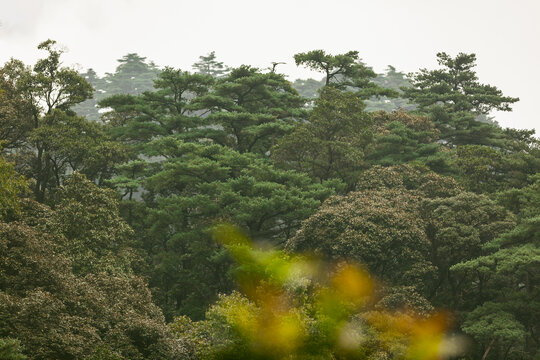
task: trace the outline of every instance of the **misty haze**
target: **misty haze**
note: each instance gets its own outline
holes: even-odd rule
[[[0,4],[0,359],[187,360],[333,360],[540,359],[540,146],[537,117],[540,3],[533,1],[362,1],[219,1],[119,0],[115,1],[19,0]]]

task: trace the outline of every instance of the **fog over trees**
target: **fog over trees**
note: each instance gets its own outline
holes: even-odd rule
[[[540,143],[534,131],[501,127],[492,116],[494,111],[511,111],[519,96],[484,82],[475,69],[478,62],[495,61],[467,53],[434,53],[438,66],[406,74],[390,64],[380,75],[355,51],[332,53],[319,49],[296,53],[290,61],[319,73],[317,78],[288,79],[277,62],[265,69],[250,65],[228,66],[215,51],[201,55],[190,69],[152,63],[152,54],[129,53],[117,60],[115,72],[99,75],[92,69],[78,71],[64,64],[65,51],[52,39],[38,45],[42,58],[32,65],[13,58],[0,67],[0,357],[8,359],[534,359],[540,357]]]

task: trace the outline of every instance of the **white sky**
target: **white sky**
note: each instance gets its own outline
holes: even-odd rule
[[[290,79],[322,76],[296,67],[292,56],[296,53],[320,48],[335,54],[357,49],[366,63],[381,73],[389,63],[405,73],[436,66],[435,53],[442,51],[455,55],[459,52],[475,52],[478,60],[477,72],[481,82],[497,86],[506,95],[520,98],[512,113],[493,113],[502,126],[540,129],[537,105],[540,101],[540,0],[277,0],[269,1],[246,0],[0,0],[0,64],[13,57],[32,65],[40,55],[35,46],[50,37],[68,49],[63,63],[85,69],[92,66],[99,74],[114,71],[117,59],[130,52],[136,52],[161,66],[168,65],[188,70],[199,56],[214,50],[219,59],[232,67],[243,63],[265,68],[273,61],[288,62],[277,69],[289,75]]]

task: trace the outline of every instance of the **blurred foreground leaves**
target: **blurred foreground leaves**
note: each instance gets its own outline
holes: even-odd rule
[[[454,355],[461,350],[460,342],[446,335],[450,321],[446,314],[438,313],[422,316],[406,310],[388,311],[376,303],[382,287],[363,267],[353,263],[342,262],[335,264],[325,263],[314,257],[306,255],[293,255],[273,249],[264,249],[264,245],[251,243],[241,231],[231,225],[217,225],[214,230],[215,239],[226,247],[238,264],[235,273],[239,289],[229,295],[221,295],[219,301],[208,310],[205,320],[194,322],[186,317],[179,317],[171,324],[172,328],[192,346],[191,352],[195,358],[214,359],[424,359],[439,359],[449,355]]]

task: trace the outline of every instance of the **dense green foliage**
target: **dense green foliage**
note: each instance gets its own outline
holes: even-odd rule
[[[492,110],[508,111],[517,100],[478,80],[475,54],[437,54],[440,69],[423,69],[407,77],[392,67],[379,76],[352,51],[334,56],[319,49],[295,55],[296,64],[323,73],[324,79],[289,81],[274,68],[260,69],[245,65],[229,69],[210,52],[193,65],[195,72],[157,66],[134,53],[121,58],[115,73],[100,78],[91,68],[84,75],[62,65],[62,51],[49,39],[38,46],[47,54],[32,67],[13,59],[0,68],[0,353],[3,359],[439,359],[448,348],[443,332],[468,338],[469,347],[461,359],[536,359],[540,354],[540,241],[540,143],[531,130],[502,129],[489,116]],[[453,326],[434,313],[440,307],[453,313]]]
[[[364,152],[372,140],[371,119],[363,110],[365,106],[353,93],[344,93],[332,87],[325,87],[318,98],[307,122],[298,125],[293,132],[281,138],[273,149],[272,157],[276,163],[285,168],[295,169],[300,172],[304,172],[320,182],[335,178],[339,179],[351,186],[355,182],[364,162]]]
[[[102,126],[76,115],[70,108],[92,96],[92,86],[72,69],[61,66],[60,57],[63,51],[56,49],[54,41],[49,40],[40,44],[38,48],[46,51],[48,56],[37,61],[33,68],[26,67],[20,62],[13,59],[0,69],[1,84],[7,88],[6,103],[2,95],[0,109],[5,109],[6,114],[3,118],[7,126],[2,131],[2,136],[6,142],[5,148],[16,163],[18,170],[30,179],[35,199],[41,202],[48,200],[63,182],[67,173],[78,170],[93,180],[101,182],[110,176],[114,162],[123,160],[123,148],[121,144],[109,141]]]
[[[395,96],[404,93],[402,89],[410,86],[410,81],[404,73],[397,71],[395,67],[389,65],[385,73],[377,74],[373,72],[367,75],[372,77],[367,79],[371,83],[368,87],[373,87],[377,86],[380,88],[393,90],[393,91],[374,93],[377,95],[371,95],[369,99],[365,99],[366,107],[367,112],[383,110],[389,112],[397,110],[405,110],[410,111],[416,109],[416,105],[409,103],[408,99]],[[297,79],[291,84],[299,93],[302,96],[309,99],[314,99],[318,97],[320,89],[325,86],[326,78],[320,80],[310,79]]]
[[[187,143],[169,136],[150,143],[153,148],[153,155],[160,156],[165,159],[150,165],[142,187],[149,193],[145,196],[147,209],[144,220],[149,228],[141,234],[154,268],[150,284],[157,288],[154,294],[168,316],[186,313],[196,318],[202,317],[208,304],[214,300],[218,292],[229,291],[232,286],[230,275],[230,262],[223,250],[209,236],[208,229],[217,220],[231,222],[247,230],[253,238],[278,244],[287,240],[300,225],[301,221],[313,213],[325,197],[332,193],[331,188],[314,183],[304,174],[280,170],[251,154],[243,154],[219,145],[204,145],[196,143]]]
[[[16,337],[24,346],[23,352],[31,359],[72,358],[90,358],[100,352],[106,351],[109,359],[182,359],[184,350],[182,345],[175,340],[166,326],[160,309],[153,303],[147,285],[142,278],[133,274],[133,252],[119,241],[131,231],[118,216],[117,203],[111,191],[101,189],[78,174],[73,176],[63,189],[55,210],[30,200],[22,200],[20,213],[0,223],[0,255],[3,260],[0,266],[0,337]]]
[[[476,74],[473,69],[476,65],[476,55],[460,53],[454,58],[443,52],[437,54],[438,63],[443,69],[433,70],[422,69],[412,77],[411,86],[403,89],[405,96],[418,105],[419,111],[430,114],[437,127],[441,132],[441,138],[455,145],[479,144],[484,145],[496,145],[496,139],[501,131],[488,123],[480,121],[480,117],[489,114],[491,110],[511,111],[510,105],[520,99],[502,95],[502,91],[493,86],[479,83]]]
[[[13,339],[8,338],[6,339],[0,339],[0,358],[7,360],[24,360],[27,358],[22,353],[20,341]]]

